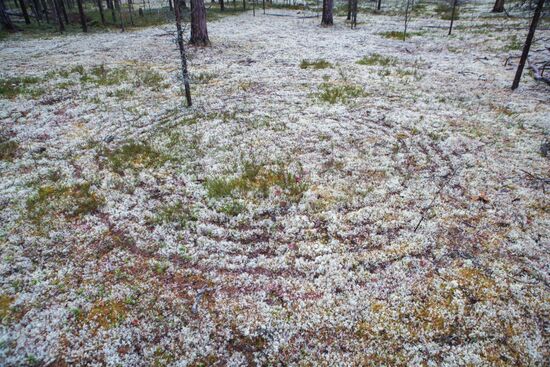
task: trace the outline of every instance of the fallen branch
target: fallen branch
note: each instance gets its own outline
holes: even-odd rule
[[[436,199],[440,196],[440,194],[445,186],[446,186],[455,175],[458,169],[454,169],[449,175],[449,176],[440,186],[438,190],[432,199],[432,200],[428,206],[422,210],[422,212],[421,217],[414,229],[415,233],[419,227],[424,220],[425,218],[425,214],[428,210],[432,208],[434,204]]]
[[[192,313],[196,314],[197,312],[198,314],[198,307],[202,298],[206,292],[214,290],[214,288],[204,288],[200,289],[195,297],[195,299],[192,308]]]
[[[531,61],[528,57],[528,64],[529,68],[533,71],[534,77],[535,80],[539,81],[543,81],[548,84],[550,84],[550,78],[544,77],[541,72],[538,68],[535,63],[531,62]],[[544,68],[546,66],[545,64]]]

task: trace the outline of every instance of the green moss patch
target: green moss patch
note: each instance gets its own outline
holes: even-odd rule
[[[309,69],[307,68],[316,69],[320,69],[331,68],[332,64],[329,62],[325,60],[321,59],[312,61],[306,60],[302,60],[300,64],[300,68],[303,69]]]
[[[205,185],[207,192],[209,198],[217,198],[236,197],[250,193],[256,194],[264,198],[268,196],[271,188],[278,187],[290,198],[294,200],[298,200],[306,189],[306,185],[301,182],[299,178],[283,169],[272,170],[260,165],[248,163],[244,165],[244,170],[240,176],[233,178],[215,178],[207,180]],[[237,202],[236,206],[227,207],[227,213],[237,213],[242,209]]]
[[[64,186],[43,186],[39,188],[37,194],[28,199],[26,203],[26,209],[29,219],[36,224],[40,224],[47,219],[54,219],[62,216],[69,219],[76,219],[93,212],[97,211],[104,203],[104,199],[100,196],[92,191],[90,183],[79,184]]]
[[[168,160],[168,157],[161,153],[155,150],[149,145],[145,143],[131,142],[111,151],[107,151],[103,153],[107,158],[113,171],[122,174],[127,169],[149,168],[161,166],[163,164]]]

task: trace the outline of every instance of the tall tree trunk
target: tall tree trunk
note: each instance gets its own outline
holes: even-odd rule
[[[98,9],[99,11],[102,24],[103,25],[107,24],[106,23],[106,22],[103,9],[102,0],[97,0]]]
[[[204,3],[204,0],[191,0],[191,34],[190,43],[197,46],[208,46],[210,43],[208,36],[207,28],[206,15],[206,11]]]
[[[346,20],[351,20],[352,6],[352,0],[348,0],[348,3],[347,16]]]
[[[220,5],[220,11],[224,11],[225,9],[225,7],[224,0],[221,0],[219,1]]]
[[[86,33],[88,31],[87,27],[86,18],[83,7],[82,0],[77,0],[77,3],[79,14],[82,30]]]
[[[70,23],[69,22],[68,16],[67,14],[65,5],[63,0],[59,0],[59,5],[62,12],[63,16],[64,19],[66,24]]]
[[[381,0],[378,0],[377,6],[377,10],[381,10]]]
[[[16,29],[6,11],[7,10],[5,4],[4,0],[0,0],[0,24],[2,28],[11,33],[16,31]]]
[[[61,0],[53,0],[55,12],[56,16],[58,20],[59,31],[62,32],[64,32],[65,31],[65,27],[63,21],[61,8],[60,4]]]
[[[493,8],[492,12],[498,12],[496,13],[504,12],[504,0],[496,0]]]
[[[243,10],[246,10],[246,0],[243,0]]]
[[[122,11],[122,7],[120,3],[120,0],[114,0],[115,2],[115,7],[118,9],[119,13],[120,23],[121,27],[121,31],[124,32],[125,30],[124,20],[123,18]]]
[[[172,5],[172,0],[168,0],[169,4],[169,7],[170,11],[174,11],[173,4]]]
[[[27,9],[26,0],[21,0],[19,1],[22,14],[23,16],[26,24],[31,24],[30,18]]]
[[[175,0],[175,11],[177,34],[177,41],[180,53],[183,80],[184,84],[186,99],[188,106],[192,106],[191,94],[190,92],[189,77],[187,65],[187,61],[185,51],[183,39],[183,33],[181,25],[180,4],[178,4],[179,0]]]
[[[520,60],[512,86],[512,90],[514,90],[519,86],[519,82],[526,62],[527,60],[532,41],[534,37],[535,32],[542,10],[545,0],[538,0],[527,37],[525,42]]]
[[[116,18],[116,10],[114,4],[113,5],[114,0],[108,0],[107,2],[109,9],[110,7],[111,12],[112,22],[115,23],[116,23],[117,19]]]
[[[41,0],[41,5],[44,17],[47,23],[49,23],[49,10],[45,0]]]
[[[42,9],[39,0],[32,0],[34,13],[37,20],[39,23],[42,19]]]
[[[356,28],[357,20],[358,2],[358,0],[352,0],[351,22],[351,29]]]
[[[451,20],[448,35],[451,35],[454,21],[456,8],[457,4],[457,0],[454,0],[453,3],[452,9]]]
[[[133,17],[133,7],[132,0],[128,0],[128,8],[129,12],[130,20],[131,25],[134,26]]]
[[[333,25],[333,0],[323,0],[323,5],[322,20],[321,25],[325,26],[329,26]]]

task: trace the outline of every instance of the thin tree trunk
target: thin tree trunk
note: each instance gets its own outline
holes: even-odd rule
[[[206,11],[204,3],[204,0],[191,0],[191,34],[190,43],[197,46],[208,46],[210,43],[207,30]]]
[[[381,0],[378,0],[377,7],[378,12],[380,9],[381,11]]]
[[[187,66],[187,62],[184,45],[183,38],[183,33],[181,25],[180,4],[177,4],[179,0],[175,0],[175,11],[177,34],[177,41],[180,53],[183,80],[184,84],[186,100],[188,106],[192,106],[191,94],[190,90],[188,69]]]
[[[407,0],[406,10],[405,15],[405,23],[404,28],[403,41],[407,40],[406,39],[407,31],[408,22],[409,10],[410,4],[410,0]]]
[[[172,5],[172,0],[168,0],[169,4],[169,7],[170,11],[174,11],[173,4]]]
[[[53,0],[56,16],[58,20],[59,30],[60,32],[64,32],[65,31],[65,27],[63,21],[61,10],[60,1],[62,0]]]
[[[59,5],[62,12],[63,16],[64,19],[66,24],[70,23],[69,22],[68,16],[67,14],[65,5],[63,0],[59,0]]]
[[[103,10],[102,0],[97,0],[98,9],[99,11],[102,24],[103,25],[107,24],[106,23],[106,22]]]
[[[122,8],[120,2],[120,0],[114,0],[115,2],[115,6],[118,8],[120,21],[121,29],[122,32],[126,31],[125,30],[124,21],[122,13]]]
[[[41,5],[39,1],[40,0],[32,0],[33,4],[33,10],[36,18],[39,23],[42,19],[42,12]]]
[[[48,7],[45,0],[41,0],[41,4],[44,17],[47,23],[49,23],[49,12]]]
[[[85,32],[86,33],[88,31],[86,22],[86,18],[83,7],[82,0],[77,0],[77,4],[80,18],[80,20],[83,32]]]
[[[108,0],[107,4],[111,11],[112,21],[114,23],[116,23],[117,19],[116,18],[116,11],[115,7],[113,3],[114,0]]]
[[[22,13],[23,16],[26,24],[31,24],[30,18],[28,13],[27,6],[25,2],[27,0],[20,0],[19,2]]]
[[[225,7],[224,0],[221,0],[219,1],[220,5],[220,11],[224,11],[225,9]]]
[[[243,0],[243,10],[246,10],[246,0]]]
[[[321,25],[325,26],[329,26],[333,25],[333,0],[323,0],[323,9]]]
[[[457,4],[457,0],[454,0],[453,3],[452,9],[451,20],[448,35],[450,36],[452,32],[453,25],[455,16],[455,12]]]
[[[346,20],[351,20],[352,4],[352,0],[348,0],[348,3],[347,16]]]
[[[16,31],[16,29],[12,22],[10,17],[9,16],[6,11],[7,10],[5,4],[4,0],[0,0],[0,23],[2,26],[2,28],[11,33]]]
[[[496,0],[494,6],[492,10],[492,12],[498,12],[496,13],[504,12],[504,0]]]
[[[133,7],[132,0],[128,0],[128,8],[129,12],[130,20],[131,25],[134,26],[133,17]]]
[[[351,27],[352,29],[356,28],[357,22],[358,1],[359,0],[352,0],[352,6],[351,23]]]
[[[528,57],[529,52],[535,32],[542,10],[545,0],[538,0],[527,37],[525,42],[520,60],[518,67],[512,86],[512,90],[514,90],[518,87],[524,67]]]

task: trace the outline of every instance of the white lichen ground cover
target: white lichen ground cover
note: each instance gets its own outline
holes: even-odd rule
[[[549,197],[538,177],[549,177],[549,159],[538,151],[550,124],[549,89],[526,74],[518,91],[509,91],[515,65],[503,66],[509,34],[523,39],[525,31],[483,31],[524,25],[525,21],[485,18],[459,20],[454,36],[446,37],[446,20],[415,18],[410,26],[415,35],[405,42],[385,38],[379,33],[401,29],[402,18],[361,14],[358,29],[350,30],[339,17],[332,29],[319,28],[317,19],[298,19],[293,11],[290,17],[240,15],[209,24],[212,48],[189,49],[194,108],[182,108],[177,49],[162,29],[6,41],[0,44],[1,78],[36,76],[16,96],[0,98],[0,121],[4,153],[1,162],[0,365],[107,365],[111,366],[312,365],[542,366],[549,361]],[[299,67],[303,60],[331,62],[328,68]]]

